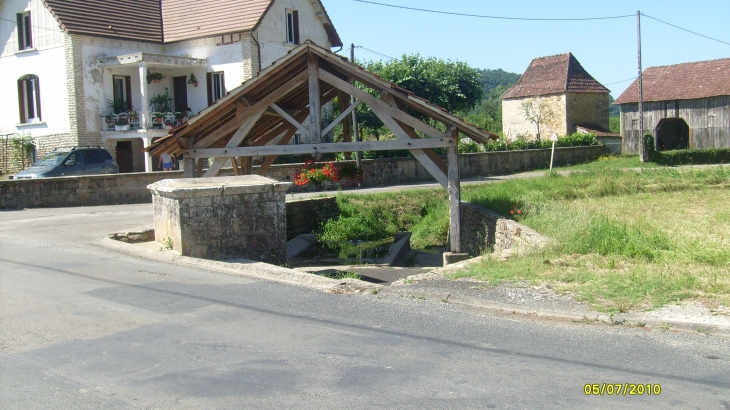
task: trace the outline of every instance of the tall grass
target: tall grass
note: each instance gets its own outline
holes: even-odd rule
[[[502,183],[464,186],[462,199],[487,207],[509,217],[512,210],[520,210],[511,217],[555,239],[555,245],[539,254],[504,262],[488,261],[459,276],[471,276],[497,283],[505,281],[525,280],[535,283],[549,283],[559,290],[569,292],[601,309],[610,311],[652,307],[688,299],[730,304],[730,195],[730,168],[685,171],[663,168],[629,172],[608,168],[602,168],[564,176],[550,174],[540,178],[513,180]],[[338,199],[344,215],[324,225],[320,234],[328,238],[349,239],[380,239],[400,230],[410,230],[413,234],[412,243],[415,248],[446,245],[448,230],[448,203],[443,190],[420,190],[395,193],[360,196],[340,195]]]

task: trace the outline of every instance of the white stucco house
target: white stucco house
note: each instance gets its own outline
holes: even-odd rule
[[[307,39],[326,48],[342,47],[342,43],[320,0],[5,0],[0,2],[0,31],[2,42],[0,89],[5,90],[0,118],[0,133],[25,133],[33,136],[39,156],[57,147],[81,145],[98,145],[106,147],[116,158],[122,172],[152,171],[156,164],[140,150],[168,132],[158,121],[156,111],[174,122],[172,115],[189,116],[199,112]],[[160,102],[167,93],[169,106]],[[115,127],[108,119],[116,120],[120,126]]]

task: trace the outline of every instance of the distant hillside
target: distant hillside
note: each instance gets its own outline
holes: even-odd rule
[[[522,75],[515,73],[507,72],[501,69],[479,69],[481,76],[480,81],[484,87],[484,96],[487,97],[490,95],[490,91],[498,86],[503,85],[510,86],[516,83]]]
[[[497,133],[502,132],[502,106],[501,95],[517,82],[522,75],[508,72],[501,69],[479,69],[481,76],[480,81],[484,88],[484,100],[471,111],[464,116],[466,120],[483,128],[489,131]]]

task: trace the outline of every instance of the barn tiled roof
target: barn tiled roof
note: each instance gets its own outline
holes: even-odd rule
[[[659,101],[695,99],[730,95],[730,58],[721,59],[647,68],[643,73],[642,96],[644,101]],[[638,78],[615,100],[614,104],[638,103]]]
[[[566,53],[557,55],[535,58],[517,83],[502,95],[502,99],[517,98],[571,92],[600,93],[609,93],[610,91],[591,76],[571,53]]]
[[[61,25],[64,30],[70,33],[160,43],[166,43],[239,32],[255,29],[272,4],[273,0],[91,0],[44,0],[45,4]],[[320,0],[310,0],[317,13],[321,13],[321,19],[332,46],[341,46],[342,43]]]

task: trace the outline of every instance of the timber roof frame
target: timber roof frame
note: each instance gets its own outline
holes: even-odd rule
[[[301,122],[309,116],[309,102],[308,59],[317,59],[321,105],[325,104],[339,94],[343,95],[342,87],[356,95],[357,103],[365,103],[378,114],[395,117],[396,123],[406,129],[411,138],[419,138],[414,129],[433,137],[446,137],[445,133],[434,128],[409,115],[408,108],[454,128],[477,142],[485,143],[497,136],[471,124],[409,91],[381,78],[365,69],[330,51],[309,42],[299,46],[215,103],[146,149],[154,156],[164,152],[182,154],[188,149],[221,148],[227,146],[245,121],[253,117],[246,112],[264,109],[245,137],[236,146],[262,146],[282,134],[302,129],[290,120]],[[381,98],[365,93],[350,84],[352,79],[380,92]],[[280,108],[284,114],[277,110],[270,108]]]

